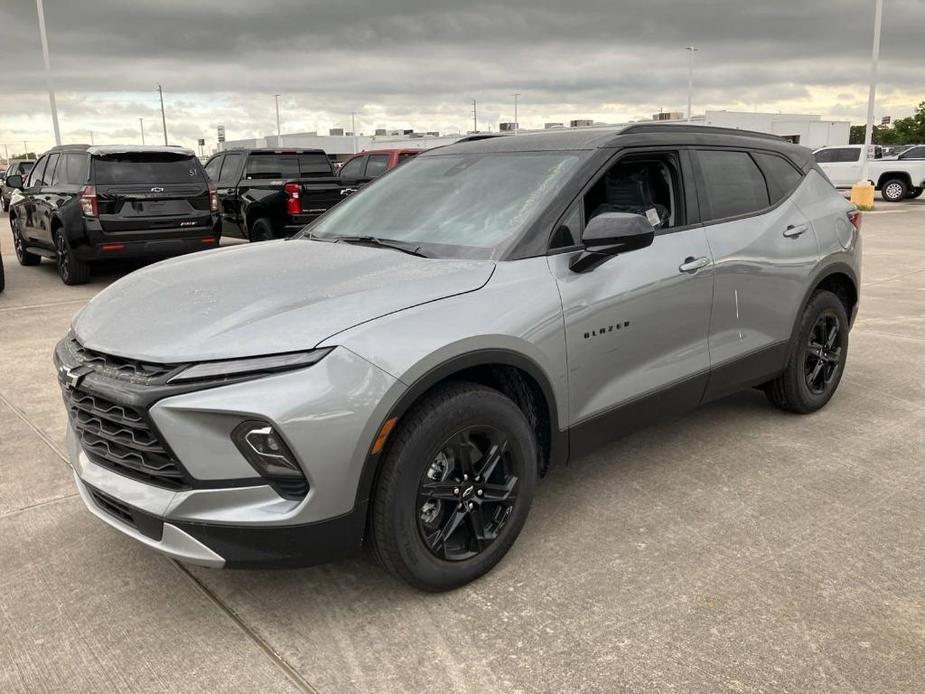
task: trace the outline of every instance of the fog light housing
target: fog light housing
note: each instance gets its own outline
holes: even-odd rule
[[[238,425],[233,431],[231,437],[236,446],[248,462],[274,489],[281,496],[288,499],[301,499],[305,497],[309,488],[308,483],[295,457],[277,431],[267,422],[256,420],[248,420]]]

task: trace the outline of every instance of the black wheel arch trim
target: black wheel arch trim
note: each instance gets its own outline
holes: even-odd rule
[[[854,309],[848,316],[849,322],[849,330],[853,325],[860,299],[860,287],[857,275],[853,268],[849,265],[838,260],[827,264],[817,270],[811,281],[794,318],[791,334],[791,342],[796,334],[803,314],[812,296],[820,284],[828,278],[834,275],[841,274],[847,276],[853,285],[856,298]]]
[[[378,435],[382,425],[391,418],[401,418],[430,388],[456,373],[473,367],[499,365],[515,367],[527,373],[538,385],[546,402],[550,423],[549,466],[567,463],[569,449],[568,430],[560,430],[558,417],[559,409],[550,380],[543,369],[532,359],[520,353],[507,349],[481,349],[455,356],[430,369],[407,388],[374,431],[374,437]],[[372,494],[384,453],[372,454],[374,439],[368,442],[367,454],[360,477],[356,494],[355,507],[368,502]]]

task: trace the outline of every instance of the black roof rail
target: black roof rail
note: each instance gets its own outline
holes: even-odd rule
[[[777,135],[755,131],[731,128],[683,123],[652,122],[654,123],[641,123],[629,125],[619,133],[623,135],[633,133],[653,132],[662,129],[668,129],[675,132],[717,134],[764,139],[780,142],[785,140]]]

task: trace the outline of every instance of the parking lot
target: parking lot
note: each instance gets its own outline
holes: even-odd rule
[[[65,287],[49,261],[31,269],[17,265],[5,214],[0,221],[0,242],[8,286],[0,298],[0,617],[0,692],[166,691],[357,692],[915,692],[925,683],[925,215],[925,199],[879,207],[863,219],[864,261],[860,310],[841,387],[828,407],[809,417],[790,416],[770,406],[758,390],[740,394],[642,432],[551,473],[538,491],[526,528],[506,559],[487,576],[455,592],[424,595],[389,577],[367,555],[317,568],[283,571],[219,571],[185,567],[154,553],[91,517],[77,494],[63,453],[66,418],[51,361],[51,350],[80,306],[129,268],[106,267],[86,286]]]

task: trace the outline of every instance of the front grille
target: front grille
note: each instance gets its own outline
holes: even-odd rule
[[[73,359],[68,361],[85,365],[104,376],[119,380],[127,380],[132,382],[145,384],[163,379],[179,369],[178,365],[167,365],[144,362],[101,353],[89,349],[80,344],[74,337],[68,337],[65,345]]]
[[[189,488],[184,470],[163,445],[149,424],[145,413],[138,409],[115,403],[100,396],[62,385],[62,391],[72,425],[83,450],[93,462],[135,479],[175,490]]]

